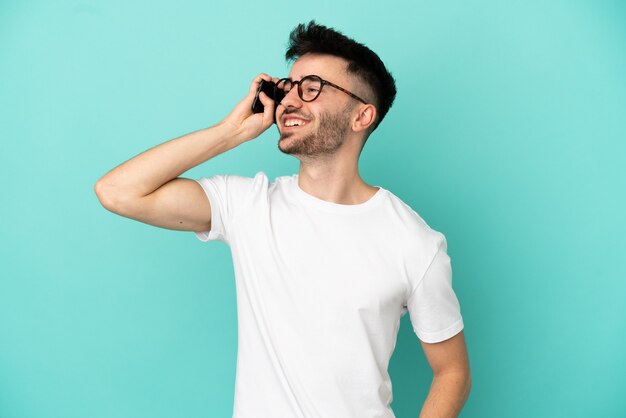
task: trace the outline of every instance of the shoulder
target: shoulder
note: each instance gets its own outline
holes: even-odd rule
[[[434,255],[445,242],[445,237],[443,233],[431,227],[427,222],[415,209],[387,189],[389,200],[389,204],[393,215],[390,222],[393,229],[409,254],[429,254]]]
[[[224,182],[224,186],[230,194],[238,196],[242,202],[246,202],[250,203],[254,202],[258,203],[267,201],[270,195],[274,194],[276,189],[288,189],[294,180],[294,175],[277,176],[272,182],[264,171],[258,171],[252,176],[246,176],[234,174],[229,174],[220,176]]]
[[[210,182],[227,189],[228,191],[233,192],[241,191],[245,193],[251,189],[260,188],[261,189],[269,184],[269,180],[265,172],[259,171],[253,177],[236,174],[222,174],[214,175],[210,177],[205,177],[198,180],[204,183]]]
[[[263,171],[259,171],[253,176],[247,176],[236,174],[227,174],[216,176],[224,178],[226,182],[231,183],[236,186],[249,186],[267,183],[269,180],[267,176]]]
[[[259,171],[253,177],[237,174],[219,174],[208,177],[203,177],[196,180],[207,192],[214,196],[216,201],[225,201],[239,205],[252,200],[257,197],[266,193],[269,186],[269,181],[267,175],[263,172]]]

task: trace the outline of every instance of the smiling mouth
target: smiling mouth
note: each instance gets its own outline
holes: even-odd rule
[[[287,130],[292,130],[305,126],[309,124],[309,121],[303,119],[297,118],[292,118],[286,117],[283,123],[283,127]]]

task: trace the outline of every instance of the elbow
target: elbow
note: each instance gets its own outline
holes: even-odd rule
[[[112,211],[116,204],[115,194],[106,189],[105,185],[102,181],[98,181],[94,186],[94,191],[101,205],[108,210]]]
[[[472,385],[472,379],[471,372],[468,368],[465,381],[465,399],[466,401],[469,396],[469,395]]]
[[[472,383],[472,378],[470,369],[468,367],[463,373],[459,375],[460,385],[461,390],[460,391],[460,395],[464,404],[467,400],[471,391]]]
[[[96,195],[101,204],[104,206],[105,198],[106,200],[105,196],[102,183],[99,181],[94,185],[94,192]]]
[[[443,384],[452,388],[453,386],[458,398],[464,403],[467,401],[472,385],[472,378],[470,368],[467,368],[437,373],[434,376],[435,379],[445,383]]]

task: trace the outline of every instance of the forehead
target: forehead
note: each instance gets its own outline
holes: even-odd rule
[[[289,73],[289,77],[293,80],[299,80],[305,76],[314,74],[334,82],[347,82],[348,80],[346,69],[347,69],[347,61],[342,58],[330,55],[316,54],[307,53],[297,59],[292,66]]]

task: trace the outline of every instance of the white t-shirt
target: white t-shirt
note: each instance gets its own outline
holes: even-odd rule
[[[254,178],[232,175],[220,175],[196,180],[203,188],[210,202],[212,222],[210,231],[194,232],[201,241],[221,240],[231,247],[236,283],[238,318],[238,350],[233,418],[392,418],[392,386],[388,372],[388,364],[394,350],[401,317],[408,311],[414,331],[420,340],[430,343],[444,341],[464,329],[459,303],[451,286],[452,273],[445,236],[429,227],[420,216],[391,192],[381,187],[375,195],[362,204],[350,205],[332,203],[307,194],[298,186],[298,174],[278,177],[271,185],[265,172],[258,172]]]

